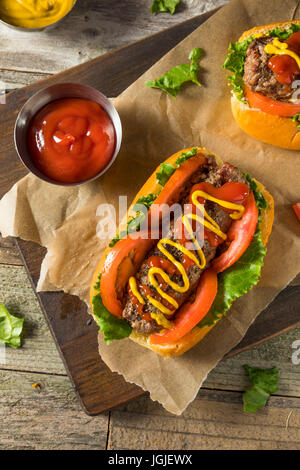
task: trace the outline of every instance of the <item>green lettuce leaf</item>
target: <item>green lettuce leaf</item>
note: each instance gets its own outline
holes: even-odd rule
[[[191,150],[184,152],[182,152],[180,156],[177,159],[175,163],[178,169],[185,161],[186,161],[190,158],[196,155],[198,151],[198,149],[196,148],[192,148]]]
[[[278,382],[279,372],[277,367],[270,369],[264,369],[255,367],[251,367],[246,364],[243,366],[253,384],[254,385],[243,394],[244,410],[248,412],[255,412],[259,409],[265,406],[268,399],[271,394],[278,391]]]
[[[139,231],[142,225],[145,220],[146,216],[145,212],[149,209],[159,194],[159,192],[156,194],[149,194],[138,199],[136,203],[133,207],[133,210],[138,214],[134,217],[131,217],[127,222],[126,230],[124,230],[117,234],[111,241],[109,245],[112,249],[115,245],[120,239],[125,238],[129,234],[134,232]],[[143,205],[146,211],[141,211],[139,205]]]
[[[254,37],[251,36],[250,38],[241,42],[230,43],[225,61],[222,68],[229,71],[233,73],[228,76],[228,85],[233,87],[233,91],[238,99],[241,100],[244,98],[244,83],[243,79],[244,69],[244,64],[246,57],[246,53],[248,48]]]
[[[200,327],[205,327],[213,325],[226,314],[235,300],[249,291],[258,283],[261,273],[264,257],[266,253],[266,249],[263,245],[260,227],[260,216],[261,210],[267,208],[267,202],[258,188],[256,183],[249,174],[244,174],[250,185],[250,187],[253,191],[255,199],[259,212],[259,218],[255,234],[248,248],[238,261],[229,268],[218,275],[218,289],[216,297],[211,308],[207,314],[197,326]]]
[[[300,113],[296,114],[291,118],[292,120],[293,121],[297,123],[298,123],[297,128],[298,129],[300,130],[300,114],[298,114]]]
[[[255,37],[251,36],[250,38],[240,42],[230,43],[225,61],[223,65],[224,69],[233,73],[228,76],[228,85],[232,87],[234,92],[236,96],[240,101],[244,101],[244,83],[243,79],[244,71],[244,65],[246,57],[246,53],[249,46]],[[273,37],[277,37],[283,40],[289,38],[292,33],[300,31],[300,26],[295,24],[291,24],[289,28],[285,29],[279,28],[275,28],[267,33]]]
[[[151,13],[168,12],[172,14],[172,15],[175,13],[177,5],[180,3],[180,0],[154,0],[152,5],[151,8]]]
[[[156,177],[158,182],[163,187],[172,175],[175,172],[176,168],[175,166],[169,163],[162,163],[160,166],[160,170],[156,173]]]
[[[104,335],[104,341],[108,344],[115,340],[120,340],[129,337],[132,329],[127,321],[110,314],[103,304],[100,292],[93,297],[92,301],[93,313],[96,319],[97,324]]]
[[[247,180],[250,184],[250,189],[253,191],[256,202],[256,204],[259,210],[259,214],[260,213],[262,209],[267,209],[268,206],[266,201],[261,191],[258,190],[258,187],[256,182],[251,177],[248,173],[245,173],[244,175]]]
[[[136,209],[138,204],[144,205],[148,209],[149,209],[156,199],[159,193],[155,194],[151,193],[149,195],[143,196],[138,199],[136,203],[133,207],[133,211],[134,210]]]
[[[300,25],[292,23],[288,29],[284,29],[277,27],[270,31],[269,32],[269,36],[281,38],[279,39],[288,39],[290,36],[292,34],[300,31]]]
[[[11,347],[15,348],[19,348],[21,345],[21,335],[23,328],[24,319],[16,317],[10,314],[4,305],[0,304],[0,344],[4,344]]]
[[[185,152],[182,152],[175,162],[175,165],[168,163],[163,163],[160,165],[160,169],[156,174],[157,179],[158,183],[163,187],[175,171],[178,168],[187,160],[197,154],[198,150],[197,148],[194,148],[190,150]]]
[[[150,81],[146,82],[146,86],[154,88],[158,88],[176,98],[180,90],[180,87],[185,83],[190,81],[200,86],[201,86],[197,78],[197,73],[200,69],[198,62],[203,55],[203,50],[200,48],[196,48],[191,51],[189,56],[190,64],[184,64],[176,66],[160,77],[154,81]]]
[[[207,314],[198,325],[198,327],[206,327],[215,324],[228,311],[235,300],[250,290],[258,283],[260,276],[266,250],[263,246],[261,234],[260,230],[258,228],[249,246],[245,252],[237,262],[223,272],[218,275],[218,289],[216,297],[211,308]]]

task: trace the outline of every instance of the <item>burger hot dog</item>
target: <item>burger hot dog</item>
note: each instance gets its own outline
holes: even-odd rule
[[[300,71],[300,21],[296,20],[292,22],[283,22],[257,27],[245,32],[237,42],[230,44],[229,53],[224,64],[224,68],[234,73],[228,78],[233,86],[233,95],[231,101],[232,110],[234,117],[241,128],[250,135],[265,142],[281,147],[296,150],[300,149],[299,117],[300,113],[299,87]]]
[[[221,163],[217,156],[204,149],[194,148],[180,151],[163,163],[149,179],[138,194],[128,212],[129,228],[137,204],[146,203],[148,212],[136,231],[115,238],[104,254],[95,273],[91,289],[91,301],[94,317],[108,342],[128,336],[132,339],[164,356],[180,355],[199,341],[228,309],[228,304],[221,312],[218,306],[223,298],[219,288],[225,276],[239,267],[239,260],[243,260],[246,290],[250,289],[258,280],[263,257],[265,253],[264,247],[271,231],[273,219],[273,199],[262,186],[228,163]],[[250,264],[257,258],[258,272],[256,281],[248,283],[247,260],[249,250],[253,251]],[[165,228],[166,208],[173,208],[175,203],[180,214],[172,213]],[[233,300],[241,294],[236,290],[230,294]]]

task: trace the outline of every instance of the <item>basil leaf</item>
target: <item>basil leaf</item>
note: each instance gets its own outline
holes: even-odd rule
[[[180,2],[180,0],[154,0],[150,10],[152,12],[150,13],[168,12],[172,14],[172,16],[175,12],[177,6]]]
[[[0,304],[0,343],[10,346],[14,348],[19,348],[21,345],[21,335],[23,328],[24,319],[16,317],[10,314],[4,305]]]
[[[200,48],[196,48],[191,51],[189,56],[190,64],[184,64],[176,66],[160,77],[153,81],[149,81],[145,83],[149,87],[158,88],[176,98],[179,92],[182,85],[187,82],[192,82],[200,86],[201,86],[197,78],[197,72],[201,69],[198,63],[203,54],[203,50]]]
[[[278,382],[279,372],[277,367],[270,369],[264,369],[255,367],[251,367],[246,364],[243,366],[253,384],[254,385],[243,394],[244,410],[248,412],[255,412],[259,409],[265,406],[268,399],[271,394],[278,391]]]
[[[107,344],[110,344],[114,340],[120,340],[129,337],[132,329],[129,323],[124,319],[122,319],[110,314],[103,304],[102,299],[100,293],[99,293],[93,297],[92,301],[93,313],[96,318],[97,325],[99,326],[100,330],[104,335],[104,339]]]

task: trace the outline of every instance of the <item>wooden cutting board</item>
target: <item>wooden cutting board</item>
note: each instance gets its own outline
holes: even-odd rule
[[[16,181],[25,175],[26,171],[18,159],[14,148],[13,131],[16,117],[21,107],[30,96],[40,89],[55,83],[74,82],[89,85],[98,89],[108,96],[116,96],[124,90],[152,65],[179,42],[212,15],[216,11],[211,11],[164,31],[78,66],[50,78],[8,94],[6,105],[0,105],[0,137],[1,141],[0,156],[0,198],[4,195]],[[68,373],[86,413],[96,415],[145,393],[139,387],[127,383],[120,375],[111,372],[99,357],[97,341],[97,328],[87,313],[85,305],[76,297],[61,293],[37,293],[40,304]],[[241,343],[227,355],[231,356],[271,338],[300,324],[298,309],[300,298],[300,286],[294,285],[285,289],[265,311],[261,313]],[[46,250],[36,244],[17,239],[16,243],[34,288],[39,278],[40,266]]]

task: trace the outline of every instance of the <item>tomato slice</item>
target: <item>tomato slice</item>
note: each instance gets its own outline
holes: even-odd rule
[[[123,304],[122,299],[124,294],[124,290],[130,277],[136,273],[146,256],[146,255],[155,242],[149,238],[143,239],[141,231],[138,238],[125,238],[120,240],[112,249],[108,254],[105,260],[101,275],[101,296],[104,305],[110,313],[118,317],[122,317]]]
[[[228,240],[231,242],[228,249],[222,254],[212,261],[212,266],[218,273],[223,271],[235,263],[242,255],[246,250],[250,243],[254,235],[257,226],[258,218],[258,211],[253,192],[251,192],[247,200],[244,213],[242,218],[233,222],[227,234]]]
[[[296,114],[300,113],[300,104],[296,104],[292,103],[277,101],[263,95],[263,94],[251,91],[248,87],[244,86],[244,94],[247,101],[251,108],[255,108],[260,110],[268,114],[286,117],[292,117]]]
[[[300,221],[300,203],[297,203],[293,205],[293,209],[299,221]]]
[[[206,156],[199,154],[188,159],[177,169],[166,183],[159,194],[149,212],[149,217],[151,214],[151,226],[154,227],[162,218],[164,211],[168,211],[170,206],[177,202],[181,199],[182,195],[186,188],[186,185],[189,181],[195,172],[199,170],[207,161]]]
[[[182,307],[177,311],[173,329],[167,330],[163,335],[155,334],[151,335],[150,340],[150,344],[168,344],[179,340],[193,329],[208,312],[216,296],[218,284],[216,272],[212,269],[207,269],[202,275],[197,289],[195,298],[193,302],[185,302]]]

